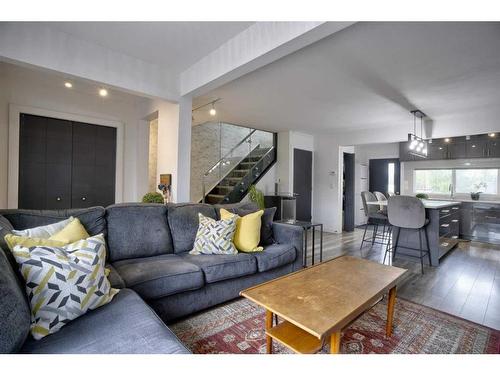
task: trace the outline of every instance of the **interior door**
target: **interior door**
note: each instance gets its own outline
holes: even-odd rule
[[[313,152],[299,149],[294,149],[294,158],[293,183],[294,193],[297,194],[296,201],[296,219],[298,220],[310,222],[311,218],[312,192],[312,153]]]
[[[20,123],[19,156],[18,208],[35,209],[62,209],[71,207],[71,169],[72,125],[70,121],[25,114],[21,114]]]
[[[18,207],[28,209],[60,209],[89,207],[98,205],[105,206],[115,203],[116,149],[116,129],[109,127],[25,114],[20,116]]]
[[[344,165],[343,188],[343,214],[344,212],[343,229],[345,231],[353,231],[355,226],[354,214],[355,210],[355,198],[354,194],[355,190],[355,155],[351,153],[344,153],[343,156]]]
[[[72,190],[72,208],[81,208],[95,206],[106,206],[115,203],[115,166],[116,144],[116,128],[74,122],[73,127]]]
[[[385,194],[390,193],[400,194],[400,163],[399,159],[369,159],[369,189],[371,192],[378,191]]]

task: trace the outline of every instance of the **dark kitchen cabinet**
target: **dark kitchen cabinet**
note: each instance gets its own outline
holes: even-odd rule
[[[466,142],[466,158],[481,158],[486,157],[486,154],[488,145],[488,141],[486,140],[476,136],[477,137],[471,137],[471,139]]]
[[[97,205],[106,206],[115,202],[116,147],[116,129],[109,127],[31,115],[21,113],[20,132],[18,208],[31,209],[52,209],[83,208]]]
[[[428,144],[428,155],[427,159],[430,160],[439,160],[448,159],[448,148],[446,144],[443,144],[439,142],[434,142],[430,144]]]
[[[455,138],[453,138],[447,146],[448,158],[451,159],[459,159],[466,158],[466,143],[465,139]]]
[[[500,244],[500,204],[496,203],[489,203],[485,201],[481,202],[466,202],[462,203],[460,230],[460,236],[465,239],[480,241],[489,243]]]
[[[500,157],[500,141],[496,140],[498,139],[493,139],[488,141],[487,156],[486,154],[487,157],[496,158]]]

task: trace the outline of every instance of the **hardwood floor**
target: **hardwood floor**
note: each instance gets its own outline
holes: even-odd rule
[[[495,329],[500,329],[500,246],[474,242],[463,241],[442,259],[438,267],[425,266],[424,275],[421,274],[419,260],[404,258],[398,254],[392,264],[396,266],[409,269],[408,276],[398,288],[398,296]],[[352,232],[345,232],[341,234],[324,233],[323,261],[343,255],[361,256],[360,246],[363,233],[362,229],[357,228]],[[361,252],[364,258],[383,263],[385,248],[381,245],[374,245],[372,249],[366,242]],[[316,251],[315,262],[319,261],[319,232],[316,232]],[[311,264],[311,239],[309,238],[308,264]],[[390,264],[390,259],[386,259],[386,264]]]

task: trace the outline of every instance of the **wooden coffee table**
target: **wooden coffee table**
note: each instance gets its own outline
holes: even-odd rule
[[[394,308],[396,297],[396,285],[407,270],[349,256],[343,256],[244,290],[240,294],[266,309],[266,321],[267,353],[272,353],[272,339],[299,353],[317,353],[329,337],[331,346],[330,353],[339,353],[341,331],[380,300],[383,295],[388,294],[386,333],[387,337],[391,336]],[[273,319],[275,314],[284,320],[279,324],[273,327]]]

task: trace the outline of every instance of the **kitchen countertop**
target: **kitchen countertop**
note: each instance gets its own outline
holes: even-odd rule
[[[455,202],[474,203],[485,203],[496,204],[500,204],[500,200],[475,200],[464,198],[455,198],[451,199],[441,198],[430,198],[427,200],[432,201],[444,201]]]
[[[461,202],[459,201],[434,200],[426,200],[422,199],[425,208],[432,209],[439,209],[461,204]],[[387,201],[373,201],[371,202],[365,202],[369,205],[376,205],[385,206],[387,205]]]
[[[428,200],[422,199],[423,204],[424,202],[424,207],[430,209],[439,209],[453,206],[459,204],[463,203],[459,201],[435,200]]]

